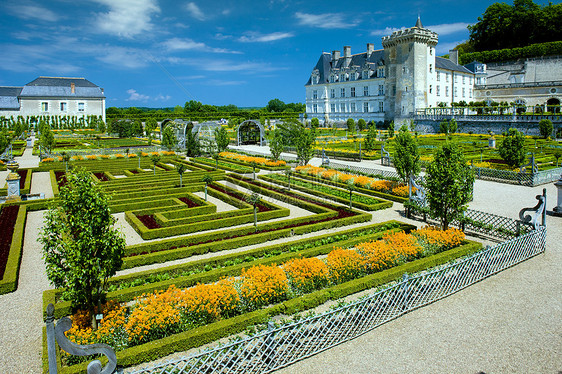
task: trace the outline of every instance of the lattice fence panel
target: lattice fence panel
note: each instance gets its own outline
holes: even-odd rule
[[[206,373],[268,373],[358,336],[413,309],[423,306],[445,297],[487,277],[503,270],[540,253],[545,251],[546,228],[542,227],[537,230],[490,248],[458,262],[439,269],[410,278],[405,276],[402,281],[359,301],[326,313],[278,328],[270,328],[267,332],[233,343],[174,361],[135,371],[134,374],[155,373],[165,374]]]
[[[371,176],[381,176],[384,178],[400,178],[399,174],[393,171],[371,168],[360,167],[352,165],[348,165],[331,162],[329,167],[338,170],[348,170]]]

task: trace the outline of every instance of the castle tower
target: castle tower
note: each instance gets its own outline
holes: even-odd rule
[[[435,47],[439,41],[437,33],[424,28],[419,17],[414,27],[393,32],[390,36],[383,37],[382,42],[386,64],[385,98],[386,118],[397,120],[410,118],[415,114],[417,109],[429,107],[430,93],[435,86]]]

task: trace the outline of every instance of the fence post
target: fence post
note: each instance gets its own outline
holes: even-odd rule
[[[402,290],[403,288],[402,294],[403,300],[402,311],[404,311],[404,312],[408,310],[409,288],[409,277],[408,273],[404,273],[402,277]]]
[[[516,237],[519,237],[520,235],[521,230],[519,229],[521,229],[520,225],[520,221],[518,221],[520,220],[516,221]]]
[[[46,309],[47,314],[46,321],[47,342],[48,352],[49,374],[57,374],[56,349],[56,345],[54,319],[54,307],[52,303],[49,303]]]
[[[547,201],[546,192],[546,188],[543,188],[544,206],[544,208],[542,212],[542,226],[545,227],[546,227],[546,210]]]
[[[264,351],[265,356],[264,360],[268,365],[270,368],[272,365],[273,360],[272,355],[275,351],[272,345],[274,338],[275,333],[271,332],[273,331],[275,327],[273,322],[269,320],[267,328],[268,334],[265,341],[265,353]]]

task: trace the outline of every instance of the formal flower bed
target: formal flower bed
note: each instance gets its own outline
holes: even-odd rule
[[[15,225],[18,214],[19,209],[19,205],[9,205],[3,207],[0,212],[0,234],[1,232],[0,241],[0,280],[3,279],[4,273],[8,259]]]
[[[275,161],[270,160],[262,157],[257,157],[247,156],[235,153],[229,152],[221,152],[219,155],[224,158],[229,159],[241,161],[250,164],[254,162],[259,165],[269,166],[274,167],[285,166],[286,162],[281,160]]]
[[[409,195],[408,186],[402,184],[394,181],[384,180],[377,180],[377,179],[365,176],[348,174],[337,170],[321,168],[310,165],[296,167],[295,172],[318,177],[335,182],[346,183],[352,183],[356,186],[367,189],[395,195],[401,197],[406,197]]]
[[[240,277],[223,279],[211,284],[201,284],[185,289],[179,289],[172,285],[168,289],[139,296],[132,302],[121,305],[114,303],[104,306],[104,316],[98,330],[94,331],[87,326],[87,313],[80,311],[72,316],[74,327],[65,334],[73,341],[80,344],[103,342],[111,345],[118,350],[144,343],[239,314],[245,313],[332,285],[338,284],[458,246],[464,241],[464,234],[456,229],[450,229],[444,232],[429,227],[407,234],[403,232],[387,234],[381,240],[361,243],[350,249],[336,248],[324,259],[314,257],[294,259],[280,265],[258,265],[243,270]],[[67,357],[67,363],[72,363],[77,357]]]

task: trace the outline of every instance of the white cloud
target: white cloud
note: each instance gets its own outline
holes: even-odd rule
[[[137,93],[136,90],[132,89],[130,89],[126,91],[128,92],[126,93],[130,95],[126,100],[127,101],[147,101],[151,98],[149,96]]]
[[[203,21],[207,19],[207,17],[195,3],[191,2],[187,4],[186,5],[186,10],[190,13],[192,17],[198,20]]]
[[[466,41],[464,40],[460,40],[458,41],[451,42],[445,43],[439,43],[436,47],[436,54],[439,55],[444,54],[448,54],[449,50],[453,49],[458,45]]]
[[[295,15],[299,21],[301,25],[313,27],[329,29],[340,28],[350,28],[356,26],[360,21],[350,21],[349,17],[346,16],[342,13],[309,14],[305,13],[297,12]]]
[[[205,83],[214,86],[229,86],[242,85],[248,83],[245,81],[237,81],[219,80],[210,80]]]
[[[370,35],[375,36],[388,36],[392,34],[394,32],[405,28],[406,27],[399,28],[395,28],[387,27],[384,29],[380,29],[374,30],[370,32]]]
[[[97,26],[101,32],[115,35],[127,38],[131,38],[138,35],[153,29],[151,18],[154,13],[160,13],[160,9],[155,0],[92,0],[110,8],[109,12],[105,13],[99,13],[97,16]]]
[[[6,6],[6,7],[9,12],[22,19],[28,20],[32,19],[51,22],[55,22],[60,19],[59,15],[46,8],[36,4],[33,2],[26,2],[13,3]]]
[[[443,24],[435,25],[424,27],[431,30],[439,34],[440,35],[448,35],[460,32],[464,32],[468,34],[467,26],[470,24],[466,23],[458,22],[459,23]]]
[[[288,69],[285,67],[273,66],[269,63],[263,63],[248,61],[239,62],[237,61],[226,59],[188,58],[168,58],[166,62],[178,65],[188,65],[193,66],[199,70],[217,72],[231,72],[235,71],[250,74],[256,74],[265,72],[269,72]]]
[[[243,36],[238,39],[241,42],[270,42],[292,37],[295,35],[289,32],[276,32],[268,34],[262,34],[255,32],[249,32]]]
[[[153,99],[156,101],[167,101],[171,99],[171,96],[169,95],[164,95],[160,94],[158,95]]]
[[[181,38],[173,38],[168,40],[163,43],[164,47],[169,51],[195,50],[199,51],[217,53],[222,53],[241,54],[241,52],[220,48],[214,48],[200,42],[196,42],[191,39],[187,38],[179,39]]]
[[[97,51],[95,54],[97,59],[108,64],[116,66],[116,67],[133,69],[145,67],[151,59],[151,56],[142,50],[132,48],[128,48],[111,46],[92,46]]]

